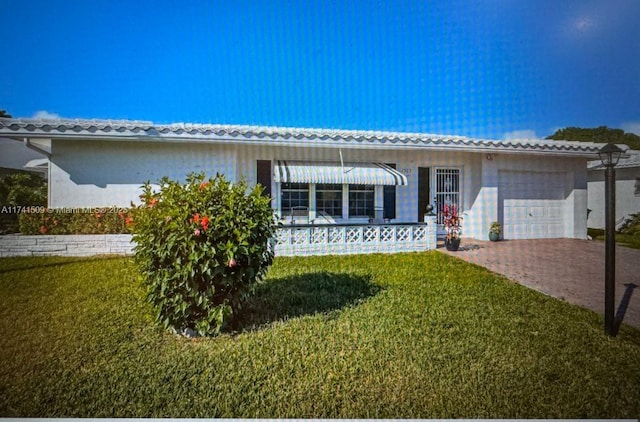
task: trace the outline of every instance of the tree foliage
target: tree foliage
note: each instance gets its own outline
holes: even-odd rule
[[[25,172],[16,172],[0,179],[0,207],[31,206],[46,206],[47,200],[47,184],[43,177],[37,174]],[[11,212],[3,212],[0,216],[0,233],[10,233],[17,232],[19,228],[18,223],[18,214]]]
[[[609,128],[606,126],[602,126],[595,128],[589,128],[569,127],[557,130],[554,134],[550,135],[545,139],[556,140],[561,140],[585,142],[624,144],[628,145],[631,149],[640,150],[640,136],[632,133],[627,133],[620,129]]]
[[[6,110],[2,109],[0,109],[0,117],[3,118],[12,118],[12,115],[8,114]]]

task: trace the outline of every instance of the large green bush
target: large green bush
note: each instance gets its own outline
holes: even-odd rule
[[[233,185],[220,175],[206,181],[203,174],[192,174],[182,183],[163,178],[160,182],[160,189],[155,193],[148,182],[143,186],[142,205],[135,217],[133,225],[136,258],[148,288],[148,298],[157,310],[156,318],[164,327],[179,332],[195,331],[200,335],[214,335],[226,327],[241,309],[256,283],[262,279],[273,260],[273,252],[269,244],[275,233],[275,221],[269,198],[262,196],[262,188],[258,186],[250,191],[245,181]]]

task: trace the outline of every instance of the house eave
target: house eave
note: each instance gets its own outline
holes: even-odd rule
[[[123,121],[63,120],[46,121],[29,119],[0,119],[0,136],[21,140],[28,138],[39,138],[67,140],[178,143],[210,143],[232,145],[273,146],[304,148],[341,148],[345,149],[412,150],[443,152],[461,152],[503,154],[519,154],[568,157],[596,158],[600,145],[596,144],[561,141],[527,140],[503,141],[468,138],[464,137],[415,133],[289,128],[244,126],[174,124],[170,125],[155,125],[150,122]]]

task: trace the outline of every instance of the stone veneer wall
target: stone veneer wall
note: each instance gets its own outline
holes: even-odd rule
[[[0,236],[0,257],[19,256],[87,256],[109,254],[132,255],[134,245],[131,241],[132,236],[124,233],[119,235],[38,235],[34,236],[20,235],[8,235]]]

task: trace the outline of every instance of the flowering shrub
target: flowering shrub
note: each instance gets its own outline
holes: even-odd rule
[[[459,216],[457,207],[455,204],[451,205],[445,204],[443,208],[443,219],[444,227],[447,233],[447,239],[455,239],[460,237],[462,232],[461,229],[461,225],[462,217]]]
[[[274,257],[268,241],[275,236],[275,221],[269,198],[261,196],[262,188],[257,187],[250,191],[246,183],[232,184],[220,175],[206,181],[203,174],[190,174],[184,184],[164,178],[160,182],[160,191],[154,192],[148,182],[143,187],[142,201],[134,220],[135,257],[141,269],[148,291],[148,299],[155,307],[157,320],[166,328],[179,332],[194,331],[201,335],[217,334],[228,325],[234,314],[238,313],[257,282],[264,277]]]
[[[76,234],[124,234],[129,233],[135,210],[113,207],[101,209],[103,211],[74,213],[54,209],[42,209],[42,212],[23,212],[18,215],[19,229],[20,233],[27,235],[35,235],[42,234],[53,235]]]

